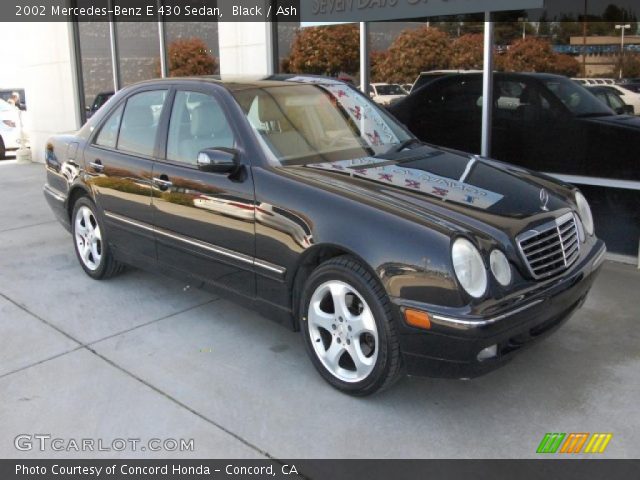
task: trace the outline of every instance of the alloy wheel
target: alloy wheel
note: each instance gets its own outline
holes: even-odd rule
[[[378,331],[372,311],[362,296],[350,285],[342,281],[332,280],[319,285],[314,292],[309,303],[308,312],[308,330],[315,353],[322,364],[333,376],[345,382],[354,383],[366,379],[375,368],[378,352]]]
[[[76,245],[78,252],[82,262],[89,270],[94,271],[99,268],[102,255],[102,238],[100,228],[96,218],[92,210],[85,206],[81,206],[76,213],[74,229]]]

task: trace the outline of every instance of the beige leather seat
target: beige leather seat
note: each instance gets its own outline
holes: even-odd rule
[[[190,163],[195,163],[199,152],[206,149],[221,147],[233,148],[235,143],[233,134],[225,115],[220,106],[213,102],[205,102],[195,107],[191,112],[191,116],[189,136],[181,140],[179,146],[179,153],[181,160]]]
[[[263,125],[263,131],[265,135],[265,139],[285,158],[303,156],[314,152],[309,143],[304,137],[304,133],[299,131],[292,123],[283,110],[270,95],[261,95],[257,98],[258,104],[258,116],[260,121]]]

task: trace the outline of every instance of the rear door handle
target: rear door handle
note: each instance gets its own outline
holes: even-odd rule
[[[172,186],[172,182],[167,179],[169,178],[165,175],[161,175],[160,177],[153,177],[153,183],[158,186],[159,190],[166,190],[170,187]]]
[[[94,171],[100,173],[104,171],[104,164],[103,166],[101,160],[98,159],[93,162],[90,162],[89,166],[90,165]]]

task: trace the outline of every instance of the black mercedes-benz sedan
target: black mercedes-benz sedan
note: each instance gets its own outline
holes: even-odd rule
[[[404,373],[467,379],[489,371],[509,360],[517,351],[550,333],[582,305],[605,254],[605,245],[595,237],[589,205],[577,189],[519,167],[424,144],[364,95],[345,83],[320,77],[288,76],[258,80],[198,78],[156,80],[131,86],[117,93],[75,134],[52,137],[47,144],[45,197],[62,224],[70,230],[80,266],[94,279],[107,279],[129,265],[165,273],[239,300],[301,334],[312,362],[328,383],[345,392],[363,396],[389,386]]]

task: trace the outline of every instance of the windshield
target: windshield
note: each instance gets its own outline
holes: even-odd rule
[[[388,152],[392,146],[400,144],[412,138],[397,122],[367,98],[351,87],[338,83],[334,84],[296,84],[240,90],[232,92],[263,143],[281,164],[301,164],[353,159],[382,154]]]
[[[606,116],[615,114],[609,108],[600,101],[590,92],[568,79],[555,79],[545,80],[544,83],[549,90],[570,110],[573,115],[578,116]]]
[[[388,85],[376,85],[375,87],[378,95],[407,95],[400,85],[394,84]]]

